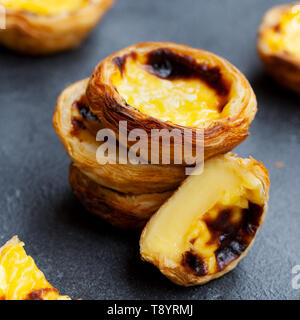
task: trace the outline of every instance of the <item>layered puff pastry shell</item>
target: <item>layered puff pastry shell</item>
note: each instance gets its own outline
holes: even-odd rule
[[[101,217],[112,225],[123,228],[136,229],[143,227],[152,214],[169,198],[185,177],[185,169],[181,166],[170,165],[128,164],[111,163],[99,164],[97,157],[97,149],[104,143],[96,140],[98,130],[103,129],[102,123],[89,109],[85,94],[88,78],[74,84],[64,90],[58,99],[53,121],[55,129],[73,162],[70,168],[70,183],[74,193],[88,211]]]
[[[293,91],[299,94],[300,92],[300,2],[296,2],[294,3],[282,5],[271,8],[265,15],[259,28],[258,37],[258,42],[257,46],[259,55],[268,73],[280,84],[284,87]]]
[[[267,169],[260,163],[253,159],[241,159],[230,153],[225,155],[215,157],[206,161],[202,174],[188,177],[180,187],[149,220],[142,234],[140,242],[140,250],[142,259],[151,263],[158,267],[160,271],[172,281],[179,285],[188,286],[204,284],[225,274],[235,268],[241,259],[246,255],[254,240],[264,220],[268,206],[269,188],[270,183]]]
[[[174,129],[182,137],[185,129],[191,137],[191,147],[194,153],[197,146],[203,147],[203,141],[198,143],[196,132],[198,128],[204,130],[204,155],[205,159],[231,150],[246,139],[250,125],[257,111],[257,104],[255,95],[244,75],[224,59],[204,50],[196,49],[184,45],[162,42],[151,42],[133,45],[114,54],[103,60],[95,69],[90,79],[87,90],[87,98],[92,112],[100,119],[104,126],[113,130],[119,135],[119,121],[127,121],[127,132],[120,133],[127,136],[132,129],[141,129],[147,132],[148,136],[142,139],[141,151],[151,153],[151,133],[153,129],[166,129],[170,132]],[[171,143],[171,150],[170,159],[171,163],[178,163],[177,155],[173,152],[183,143],[179,140],[173,139]],[[188,159],[180,153],[178,158],[184,158],[186,164],[192,164],[193,159]],[[164,152],[160,147],[160,162]],[[132,142],[127,142],[130,147]]]
[[[70,165],[70,184],[74,193],[83,205],[86,210],[100,217],[104,220],[116,227],[124,229],[139,229],[143,227],[149,219],[172,194],[172,191],[157,193],[135,194],[128,194],[119,192],[112,189],[106,188],[90,179],[87,174],[80,170],[73,164]]]
[[[59,0],[50,1],[32,0],[0,0],[0,5],[5,6],[6,18],[6,28],[0,31],[0,44],[21,53],[33,55],[44,55],[58,52],[77,47],[95,26],[106,12],[112,5],[115,0]]]

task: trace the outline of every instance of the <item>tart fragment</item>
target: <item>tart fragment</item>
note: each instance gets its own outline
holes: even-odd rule
[[[74,193],[86,209],[88,211],[99,216],[111,224],[117,227],[127,229],[139,229],[143,227],[149,219],[171,195],[172,191],[160,193],[152,193],[135,195],[122,193],[104,187],[96,183],[85,173],[72,164],[70,167],[70,183]]]
[[[27,255],[23,247],[24,243],[19,241],[18,237],[16,235],[2,247],[0,249],[0,300],[70,300],[69,296],[63,296],[59,294],[58,290],[48,283],[44,275],[37,267],[33,259]]]
[[[181,166],[170,165],[126,164],[113,164],[107,163],[103,165],[99,164],[96,157],[97,151],[102,142],[96,141],[97,131],[104,127],[102,123],[90,110],[84,93],[89,79],[85,79],[74,84],[64,90],[58,99],[53,121],[55,129],[74,164],[92,180],[103,187],[109,188],[122,193],[138,194],[153,193],[160,193],[176,189],[185,177],[185,169]]]
[[[255,95],[244,75],[224,59],[206,51],[172,43],[162,42],[150,42],[133,45],[106,58],[96,67],[90,79],[87,90],[87,97],[91,110],[102,122],[104,126],[113,130],[118,134],[120,121],[127,121],[127,132],[121,132],[122,136],[126,136],[134,129],[143,129],[149,134],[147,138],[141,138],[143,144],[142,149],[151,152],[151,129],[166,129],[170,132],[176,129],[182,136],[185,129],[190,130],[192,138],[191,145],[194,152],[197,146],[196,129],[204,129],[204,157],[208,158],[231,150],[245,140],[248,135],[248,130],[257,110],[257,104]],[[182,153],[174,154],[174,150],[183,143],[173,138],[171,142],[171,150],[170,159],[171,163],[178,163],[178,158],[182,158]],[[191,164],[192,158],[184,159],[186,164]],[[161,147],[159,152],[162,159],[163,151]],[[127,142],[130,147],[133,142]],[[203,142],[198,146],[203,148]]]
[[[245,159],[237,158],[232,154],[216,157],[205,162],[203,174],[190,176],[165,204],[152,217],[143,231],[140,242],[140,251],[142,259],[151,263],[158,267],[160,271],[172,281],[180,285],[189,286],[203,284],[225,274],[236,267],[238,263],[246,254],[253,243],[255,237],[264,220],[267,208],[269,189],[269,177],[266,168],[260,163],[253,159]]]
[[[300,93],[300,2],[296,2],[290,4],[277,6],[270,9],[265,15],[259,28],[258,39],[258,52],[267,72],[281,85],[297,93]]]
[[[113,4],[114,0],[56,0],[52,1],[32,0],[0,0],[0,4],[6,8],[6,28],[0,31],[0,44],[21,53],[33,55],[43,55],[50,54],[70,49],[77,47],[95,26],[106,12]]]

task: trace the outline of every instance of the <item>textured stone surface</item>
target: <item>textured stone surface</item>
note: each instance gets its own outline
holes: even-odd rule
[[[0,238],[1,244],[17,233],[27,244],[26,249],[36,260],[51,282],[63,292],[70,294],[73,298],[94,299],[128,298],[142,299],[300,299],[300,290],[292,290],[291,283],[293,266],[300,263],[300,243],[299,238],[300,216],[298,208],[300,172],[299,168],[300,120],[299,98],[277,86],[264,74],[255,49],[256,29],[265,10],[282,1],[260,0],[202,0],[117,0],[115,8],[107,14],[100,25],[80,49],[51,57],[36,59],[18,56],[5,50],[0,50],[0,196]],[[53,130],[51,120],[57,96],[62,89],[73,82],[90,75],[95,65],[107,55],[130,44],[152,40],[167,40],[207,49],[225,57],[244,72],[255,89],[259,104],[259,112],[252,128],[250,137],[237,151],[242,156],[252,156],[261,161],[268,167],[271,177],[270,210],[262,230],[249,254],[234,271],[222,278],[202,287],[182,288],[172,284],[153,267],[140,261],[138,251],[138,235],[118,231],[86,213],[72,194],[68,182],[68,168],[69,160]],[[285,163],[283,168],[274,167],[277,161]]]

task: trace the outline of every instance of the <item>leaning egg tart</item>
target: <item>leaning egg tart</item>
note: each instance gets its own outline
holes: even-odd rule
[[[186,129],[191,137],[192,150],[197,148],[196,130],[204,129],[204,154],[205,158],[229,151],[242,142],[249,135],[248,130],[257,110],[257,104],[255,95],[250,85],[241,72],[224,59],[206,51],[178,44],[162,42],[158,43],[151,42],[133,45],[114,54],[103,60],[95,69],[90,79],[87,90],[87,98],[92,112],[102,121],[103,125],[115,131],[120,136],[126,136],[134,129],[143,129],[148,134],[147,138],[141,137],[142,145],[140,150],[151,150],[151,135],[152,129],[166,129],[170,132],[174,129],[182,135]],[[127,132],[119,130],[119,121],[127,121]],[[171,141],[171,148],[176,149],[176,144],[181,144],[177,138]],[[176,157],[172,151],[169,159],[177,164]],[[128,145],[132,146],[133,142],[128,141]],[[163,151],[160,147],[160,156]]]
[[[113,4],[113,0],[0,0],[0,5],[4,6],[6,10],[6,28],[0,31],[0,44],[22,53],[36,55],[40,55],[49,54],[73,48],[79,45],[110,7]]]
[[[133,194],[127,194],[110,189],[98,184],[90,178],[88,173],[78,168],[73,164],[70,165],[70,182],[73,192],[87,210],[88,211],[100,217],[114,226],[124,229],[139,229],[143,227],[149,219],[172,194],[172,191],[170,191],[159,193]]]
[[[61,296],[58,291],[47,281],[44,275],[37,267],[33,259],[27,255],[23,247],[24,243],[19,241],[18,237],[15,236],[2,247],[0,249],[0,300],[70,300],[69,296]]]
[[[71,159],[76,167],[84,171],[87,176],[96,183],[110,189],[124,193],[139,194],[164,192],[176,189],[185,177],[185,170],[182,166],[168,165],[132,164],[128,162],[127,164],[121,164],[118,162],[101,164],[102,160],[97,155],[97,150],[104,143],[96,140],[97,132],[104,127],[101,120],[90,111],[89,105],[85,95],[88,79],[85,79],[70,86],[62,92],[58,99],[53,121],[54,127]]]
[[[143,231],[140,242],[140,250],[142,258],[158,267],[161,272],[171,280],[180,285],[188,286],[202,284],[219,277],[236,267],[238,263],[246,254],[253,243],[255,237],[264,220],[267,208],[269,189],[269,178],[267,170],[262,164],[253,159],[239,159],[232,154],[227,154],[205,161],[203,174],[194,175],[187,178],[182,185],[163,205],[152,217]]]
[[[268,73],[281,85],[297,93],[300,93],[300,2],[278,6],[270,9],[265,15],[259,28],[258,41],[258,51],[262,61]]]

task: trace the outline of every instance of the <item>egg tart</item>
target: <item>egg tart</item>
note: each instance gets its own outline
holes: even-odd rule
[[[0,0],[0,5],[4,6],[6,10],[6,28],[0,31],[0,44],[21,53],[33,55],[45,55],[77,47],[95,26],[106,12],[113,5],[113,0],[40,0]]]
[[[83,171],[82,171],[73,164],[70,167],[70,183],[74,193],[86,209],[88,211],[100,217],[114,226],[125,229],[139,229],[143,227],[149,219],[171,195],[171,191],[160,193],[134,194],[127,194],[115,191],[115,190],[106,188],[96,183]]]
[[[27,255],[23,247],[24,243],[19,241],[18,237],[15,236],[0,248],[0,300],[70,300],[69,296],[63,296],[59,294],[58,290],[53,287],[46,279],[44,275],[37,267],[33,259]]]
[[[169,132],[175,130],[177,135],[183,136],[186,131],[190,137],[189,143],[192,150],[204,147],[204,159],[208,158],[231,150],[247,138],[250,125],[257,111],[257,104],[255,95],[244,75],[224,59],[204,50],[196,49],[183,45],[164,42],[151,42],[133,45],[107,57],[96,67],[90,79],[87,90],[87,97],[91,111],[100,119],[104,126],[115,131],[119,138],[125,139],[133,129],[142,129],[147,133],[147,137],[141,137],[141,151],[151,153],[151,138],[153,131],[165,129]],[[179,163],[182,158],[184,164],[192,164],[193,158],[181,157],[184,151],[177,153],[173,151],[182,148],[182,140],[173,138],[170,143],[171,148],[170,163]],[[203,132],[204,142],[198,142],[196,133],[198,129]],[[121,132],[119,126],[120,121],[126,121],[128,130]],[[159,147],[160,164],[166,151]],[[132,146],[133,142],[128,141],[128,146]]]
[[[258,37],[258,49],[259,55],[268,73],[281,85],[297,93],[300,93],[300,2],[299,2],[277,6],[270,9],[265,15],[259,28]]]
[[[253,159],[241,159],[230,153],[207,160],[202,174],[188,177],[177,191],[163,205],[152,217],[143,231],[140,242],[140,250],[142,258],[158,267],[160,271],[172,281],[177,284],[185,286],[200,285],[219,277],[234,269],[242,258],[246,255],[253,242],[256,235],[264,220],[268,206],[269,180],[267,169],[260,163]]]
[[[141,194],[148,193],[157,193],[169,191],[176,189],[185,177],[185,169],[181,166],[165,165],[132,164],[129,162],[126,164],[112,163],[100,164],[97,157],[97,151],[103,142],[97,141],[97,131],[104,128],[101,120],[91,112],[85,95],[88,79],[85,79],[74,84],[65,89],[58,99],[53,121],[55,129],[69,155],[77,168],[84,172],[90,179],[104,187],[109,188],[122,193]]]

